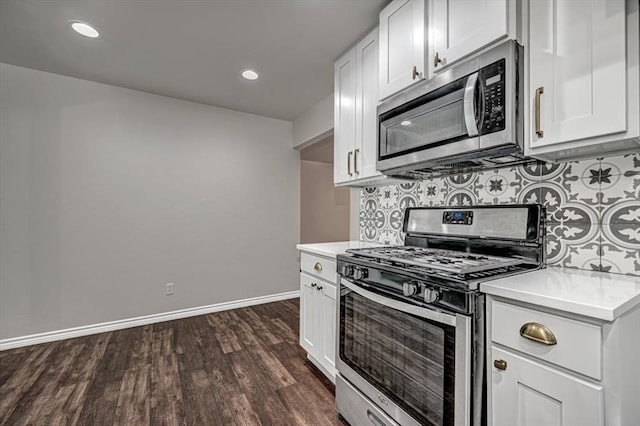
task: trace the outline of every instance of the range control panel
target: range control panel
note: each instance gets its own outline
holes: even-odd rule
[[[473,211],[444,211],[443,215],[443,219],[442,224],[452,224],[471,225],[473,222]]]

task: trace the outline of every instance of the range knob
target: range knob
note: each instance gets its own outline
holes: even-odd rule
[[[436,302],[439,298],[439,293],[437,289],[431,288],[425,288],[424,293],[424,301],[427,303],[432,303]]]
[[[360,280],[365,279],[368,277],[368,273],[367,269],[355,267],[353,273],[353,278],[356,280]]]
[[[403,283],[403,292],[404,296],[412,296],[418,293],[418,287],[416,283],[412,282],[407,282]]]
[[[349,265],[343,265],[342,268],[341,275],[345,277],[348,277],[353,276],[354,270],[353,266]]]

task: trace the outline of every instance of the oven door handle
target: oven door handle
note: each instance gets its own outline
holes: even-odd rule
[[[468,78],[464,90],[463,105],[465,122],[468,134],[471,137],[478,136],[479,133],[476,121],[475,104],[475,89],[478,78],[478,71],[468,76]]]
[[[423,318],[454,327],[456,327],[456,316],[417,306],[397,301],[377,294],[362,288],[343,278],[341,280],[341,284],[357,294],[381,305]]]

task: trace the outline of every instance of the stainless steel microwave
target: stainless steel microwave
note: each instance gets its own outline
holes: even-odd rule
[[[420,85],[398,95],[378,106],[378,126],[377,169],[385,174],[399,177],[420,178],[426,175],[443,174],[483,168],[492,168],[530,161],[523,153],[522,49],[515,41],[506,41],[492,49],[469,58]]]

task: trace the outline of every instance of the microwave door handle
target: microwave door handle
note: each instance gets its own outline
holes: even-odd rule
[[[476,121],[475,106],[475,88],[478,78],[478,72],[477,72],[470,75],[467,80],[464,90],[463,104],[464,106],[464,117],[468,135],[471,137],[478,136],[479,133]]]

